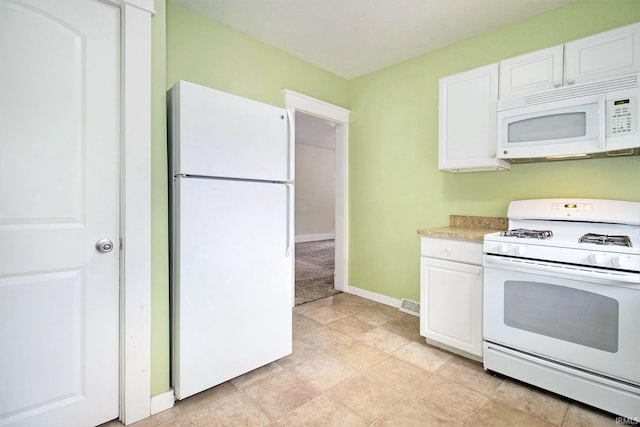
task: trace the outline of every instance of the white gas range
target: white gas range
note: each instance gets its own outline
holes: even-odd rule
[[[484,365],[486,369],[522,380],[622,416],[640,419],[640,296],[640,202],[588,199],[538,199],[511,202],[508,209],[509,231],[486,235],[483,244],[484,288]]]
[[[509,231],[485,235],[483,253],[523,260],[529,259],[567,264],[571,266],[585,266],[586,270],[600,269],[640,273],[640,203],[623,201],[584,199],[539,199],[515,201],[511,203],[508,210]],[[631,280],[636,278],[640,284],[640,275],[636,276],[630,275]]]

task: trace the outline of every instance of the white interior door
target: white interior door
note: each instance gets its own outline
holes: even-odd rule
[[[0,425],[25,426],[85,426],[97,424],[118,417],[119,259],[119,160],[120,26],[119,9],[96,0],[0,0],[0,167],[0,385]],[[102,254],[94,246],[99,239],[109,239],[114,243],[111,251]]]

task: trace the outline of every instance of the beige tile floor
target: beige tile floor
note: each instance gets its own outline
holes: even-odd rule
[[[617,425],[614,416],[508,379],[495,377],[485,373],[480,364],[428,345],[419,334],[419,319],[396,309],[349,294],[340,294],[294,308],[293,354],[235,379],[176,403],[174,407],[134,424],[140,426],[186,427],[191,426],[449,426],[597,426]],[[112,421],[102,427],[120,426],[120,422]]]

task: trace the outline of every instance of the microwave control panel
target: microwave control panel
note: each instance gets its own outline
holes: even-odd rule
[[[616,99],[607,101],[607,137],[620,136],[628,134],[632,134],[636,132],[637,124],[637,99],[634,97],[627,97],[629,98]]]

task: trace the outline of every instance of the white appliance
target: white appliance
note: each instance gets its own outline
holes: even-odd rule
[[[182,399],[264,365],[292,353],[293,259],[294,242],[293,217],[294,207],[292,123],[286,110],[179,80],[168,93],[171,192],[171,297],[172,319],[172,383],[177,398]]]
[[[587,199],[537,199],[511,202],[508,209],[509,231],[485,235],[483,247],[483,264],[484,270],[483,361],[485,369],[506,375],[622,416],[638,420],[640,412],[640,202]]]
[[[640,74],[634,74],[626,76],[555,89],[517,98],[498,101],[497,128],[497,157],[515,162],[524,162],[627,155],[636,154],[640,145],[640,135],[638,131],[638,118],[640,114]]]

